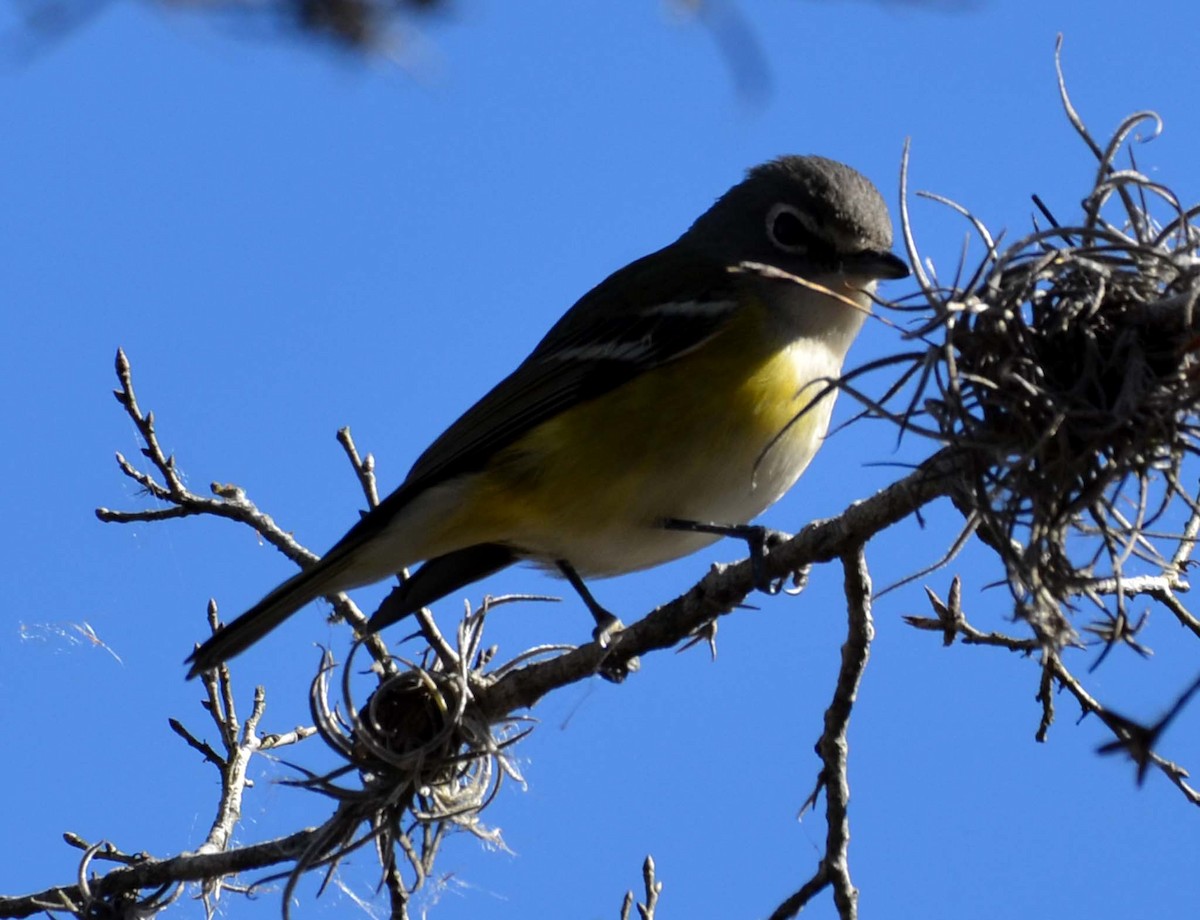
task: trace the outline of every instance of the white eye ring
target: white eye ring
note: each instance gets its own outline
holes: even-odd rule
[[[808,241],[817,235],[815,226],[810,216],[792,205],[784,203],[776,203],[767,211],[766,224],[767,237],[774,246],[788,253],[803,253],[809,249]],[[777,233],[777,226],[781,217],[791,218],[785,221],[784,234]]]

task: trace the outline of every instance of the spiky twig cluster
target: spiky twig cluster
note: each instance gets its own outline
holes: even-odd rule
[[[1182,484],[1182,461],[1195,452],[1200,390],[1194,311],[1200,292],[1200,229],[1190,223],[1200,209],[1185,210],[1172,193],[1132,167],[1119,170],[1115,160],[1139,124],[1159,122],[1151,112],[1128,117],[1104,149],[1093,141],[1063,93],[1071,122],[1101,163],[1078,225],[1062,227],[1046,212],[1050,225],[1001,250],[981,221],[941,198],[970,219],[988,251],[968,282],[941,286],[921,270],[919,280],[934,317],[916,334],[930,344],[910,369],[924,382],[903,421],[960,448],[968,461],[954,499],[968,516],[969,526],[1003,558],[1019,612],[1046,645],[1058,648],[1076,635],[1063,611],[1072,599],[1108,583],[1122,610],[1121,582],[1130,559],[1144,559],[1158,571],[1172,571],[1174,559],[1153,533],[1156,524],[1179,526],[1196,503]],[[1170,212],[1164,226],[1152,216],[1164,204]],[[920,266],[909,234],[914,264]]]

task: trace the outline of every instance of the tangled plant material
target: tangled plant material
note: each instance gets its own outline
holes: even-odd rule
[[[484,826],[479,816],[496,795],[505,776],[524,783],[506,750],[530,730],[518,728],[523,719],[509,718],[493,726],[475,704],[474,693],[519,662],[511,662],[485,674],[492,651],[480,649],[486,608],[467,615],[460,625],[457,652],[442,644],[440,656],[419,665],[397,660],[362,707],[356,707],[350,685],[357,642],[341,672],[341,706],[330,704],[330,677],[337,669],[328,653],[311,685],[310,706],[319,735],[346,764],[330,773],[318,775],[299,768],[307,777],[294,783],[338,800],[339,806],[290,873],[284,898],[285,908],[302,873],[326,864],[331,872],[347,854],[374,841],[392,897],[405,900],[425,883],[441,843],[450,830],[464,830],[497,847],[504,847],[498,831]],[[413,874],[406,881],[397,867],[397,853],[403,854]],[[339,784],[338,779],[355,774],[361,781],[355,786]]]
[[[1113,594],[1121,615],[1130,560],[1141,560],[1160,572],[1179,573],[1192,541],[1182,523],[1198,506],[1183,484],[1183,461],[1195,453],[1200,391],[1195,312],[1200,292],[1200,229],[1192,223],[1200,208],[1183,209],[1175,195],[1135,168],[1118,169],[1116,160],[1140,126],[1161,127],[1157,114],[1140,112],[1126,119],[1103,149],[1091,138],[1063,90],[1062,98],[1072,124],[1101,164],[1078,224],[1063,227],[1045,210],[1049,224],[1002,250],[982,222],[955,203],[929,195],[968,217],[987,252],[967,283],[943,286],[921,267],[905,211],[906,239],[932,319],[912,335],[929,344],[926,351],[908,355],[904,379],[921,381],[905,412],[893,415],[907,428],[921,430],[962,451],[966,473],[953,495],[973,531],[998,552],[1004,562],[1019,614],[1046,647],[1056,649],[1077,639],[1067,613],[1079,595]],[[1156,526],[1181,528],[1174,536],[1156,532]]]

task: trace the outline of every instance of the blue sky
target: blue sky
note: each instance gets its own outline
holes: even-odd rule
[[[230,618],[289,573],[289,564],[242,527],[207,519],[122,527],[97,522],[94,507],[145,507],[112,462],[113,450],[137,457],[136,433],[110,395],[115,348],[129,353],[139,394],[196,491],[232,480],[305,544],[322,552],[353,522],[362,497],[333,435],[344,424],[377,459],[381,488],[391,489],[430,439],[521,359],[560,312],[613,269],[671,240],[748,166],[785,151],[842,158],[876,180],[894,208],[903,141],[912,138],[912,183],[964,202],[996,228],[1027,229],[1033,191],[1069,220],[1095,169],[1061,114],[1053,73],[1054,35],[1065,32],[1065,66],[1076,107],[1101,139],[1130,111],[1156,108],[1166,133],[1138,151],[1141,164],[1191,203],[1200,200],[1195,56],[1163,50],[1166,39],[1200,34],[1195,3],[1027,2],[916,4],[744,3],[772,76],[761,99],[739,96],[711,34],[667,3],[458,2],[449,14],[411,24],[397,62],[356,60],[153,4],[113,4],[81,28],[0,71],[0,294],[8,355],[0,364],[6,616],[0,647],[6,829],[0,833],[0,892],[9,895],[71,880],[76,864],[62,831],[165,857],[202,841],[216,801],[215,774],[167,730],[169,716],[213,737],[180,662],[201,636],[210,595]],[[442,884],[421,897],[434,917],[614,917],[647,852],[658,860],[665,917],[762,917],[812,873],[824,830],[819,819],[794,820],[816,776],[813,752],[844,632],[837,571],[827,570],[801,598],[759,599],[760,611],[724,619],[716,664],[701,650],[652,656],[625,686],[577,685],[538,705],[539,727],[517,752],[529,788],[508,787],[490,812],[513,854],[456,837],[441,855]],[[876,642],[851,730],[852,866],[865,917],[1187,916],[1200,900],[1194,809],[1158,774],[1136,789],[1130,765],[1093,754],[1107,735],[1063,698],[1048,744],[1035,744],[1037,667],[1003,651],[949,648],[900,620],[927,608],[917,585],[878,601]],[[837,435],[766,522],[792,530],[872,492],[927,448],[867,424]],[[268,732],[306,721],[304,695],[322,644],[347,645],[314,606],[237,663],[244,707],[256,681],[268,687]],[[1158,612],[1146,634],[1157,655],[1148,664],[1119,649],[1089,681],[1096,694],[1125,713],[1152,720],[1195,674],[1195,648]],[[248,843],[323,819],[325,803],[273,783],[290,771],[261,759],[238,839]],[[626,619],[674,596],[742,547],[724,543],[687,560],[596,588]],[[909,521],[869,548],[877,586],[938,559],[953,537],[954,514],[935,507],[922,529]],[[562,604],[505,609],[489,629],[503,656],[539,642],[583,640],[589,619],[570,598]],[[943,594],[953,571],[967,578],[966,611],[981,628],[1004,628],[1009,605],[985,556],[969,555],[928,582]],[[944,269],[956,262],[965,227],[943,208],[913,206],[924,249]],[[1163,741],[1165,755],[1200,768],[1199,712],[1192,706]],[[299,916],[347,915],[348,895],[303,885]],[[513,568],[470,594],[563,589]],[[863,361],[898,348],[896,332],[870,323],[851,357]],[[225,903],[231,917],[277,916],[277,893]],[[375,876],[364,853],[341,876],[355,894],[369,898]],[[70,638],[86,622],[113,653]],[[321,756],[301,747],[284,755],[311,764]],[[446,624],[461,607],[451,600],[437,609]],[[805,915],[834,916],[827,897]]]

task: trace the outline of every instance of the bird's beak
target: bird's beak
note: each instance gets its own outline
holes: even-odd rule
[[[842,259],[842,272],[847,275],[864,278],[886,280],[898,280],[906,277],[911,273],[905,262],[891,252],[885,251],[867,250]]]

